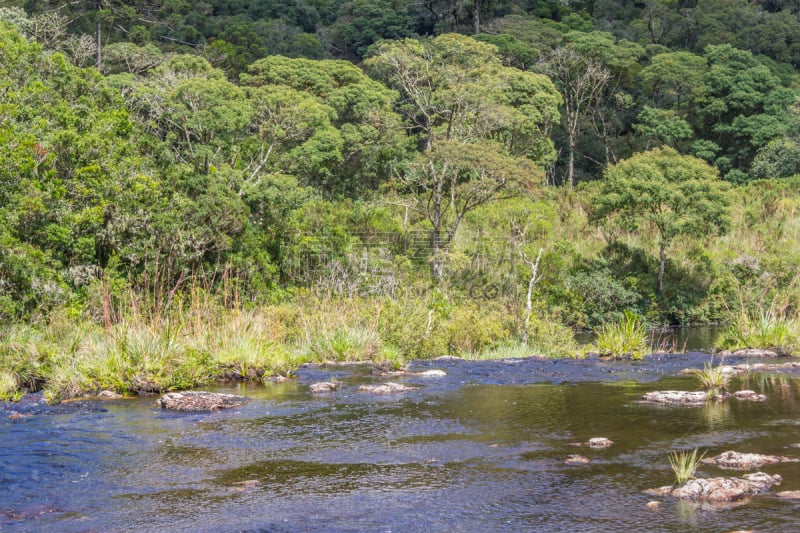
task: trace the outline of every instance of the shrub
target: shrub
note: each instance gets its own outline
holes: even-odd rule
[[[595,330],[597,349],[601,355],[619,358],[627,356],[635,360],[642,359],[648,348],[647,337],[644,323],[640,317],[632,312],[626,311],[624,319],[620,322],[604,325]]]
[[[723,348],[730,349],[752,348],[763,349],[770,349],[784,355],[794,354],[800,345],[800,322],[795,318],[769,311],[754,315],[744,312],[738,315],[728,329],[721,335],[718,345]]]

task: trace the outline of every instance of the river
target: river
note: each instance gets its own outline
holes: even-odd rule
[[[8,404],[0,412],[0,530],[5,531],[522,531],[800,531],[800,501],[776,498],[776,490],[800,490],[800,462],[763,467],[764,471],[783,475],[783,484],[770,494],[757,496],[742,506],[711,507],[649,496],[643,490],[672,483],[667,452],[700,447],[711,456],[726,450],[800,456],[790,444],[800,443],[800,377],[796,374],[753,374],[736,380],[731,389],[748,388],[767,394],[767,402],[730,401],[699,407],[664,408],[637,402],[645,391],[695,388],[691,378],[675,374],[685,366],[702,367],[708,354],[680,354],[632,362],[507,360],[490,362],[434,361],[416,363],[414,370],[439,368],[448,374],[440,378],[407,377],[390,378],[419,388],[393,397],[357,393],[358,384],[387,381],[366,367],[304,367],[291,382],[260,385],[233,384],[209,389],[249,396],[247,405],[228,411],[187,415],[159,409],[153,397],[76,404],[54,409]],[[335,394],[310,395],[309,383],[334,377],[344,384]],[[598,450],[574,445],[595,437],[608,437],[614,446]],[[571,466],[563,462],[570,453],[587,456],[590,464]],[[698,476],[737,475],[704,464]],[[653,498],[662,502],[657,511],[646,506]]]

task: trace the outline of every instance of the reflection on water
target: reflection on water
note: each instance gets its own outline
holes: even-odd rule
[[[107,402],[106,412],[86,411],[0,420],[0,528],[4,531],[81,531],[104,530],[179,531],[556,531],[644,531],[729,530],[790,531],[800,529],[797,504],[765,494],[743,505],[712,507],[664,499],[656,514],[645,506],[652,498],[641,491],[672,482],[667,452],[700,447],[712,455],[728,450],[800,456],[800,450],[788,447],[800,441],[799,378],[753,374],[735,380],[732,389],[750,388],[768,395],[767,403],[729,401],[698,407],[664,408],[637,402],[644,391],[694,388],[691,377],[666,377],[641,383],[628,378],[606,383],[561,380],[591,367],[576,365],[441,362],[449,376],[434,380],[406,378],[418,391],[388,398],[356,393],[358,384],[376,379],[364,373],[336,373],[345,385],[335,394],[313,398],[308,391],[309,382],[326,376],[324,370],[310,370],[294,382],[260,387],[239,385],[218,390],[250,396],[251,401],[237,410],[204,414],[176,414],[157,409],[153,398]],[[764,470],[785,477],[780,490],[800,490],[800,464],[765,466]],[[579,445],[598,435],[615,441],[613,447],[597,450]],[[586,455],[589,465],[568,466],[563,460],[570,454]],[[732,475],[709,466],[701,466],[700,476]],[[635,366],[616,367],[622,377],[637,375]],[[557,381],[539,383],[541,376]]]

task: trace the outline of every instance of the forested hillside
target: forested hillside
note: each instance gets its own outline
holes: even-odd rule
[[[99,0],[91,2],[0,2],[0,316],[5,320],[48,324],[57,315],[111,328],[134,315],[162,316],[203,301],[230,310],[269,309],[276,329],[266,336],[305,353],[327,351],[313,342],[359,331],[376,350],[406,356],[478,352],[521,338],[571,351],[570,328],[595,327],[632,311],[652,324],[717,322],[764,312],[791,317],[799,308],[800,216],[797,211],[800,163],[797,63],[800,59],[800,3],[785,1],[607,2],[327,0],[280,2]]]

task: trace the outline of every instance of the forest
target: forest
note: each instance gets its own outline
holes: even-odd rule
[[[398,365],[410,359],[450,354],[468,357],[582,356],[573,332],[626,324],[636,328],[694,324],[731,324],[722,347],[800,349],[800,75],[800,2],[793,0],[504,1],[500,0],[270,0],[0,1],[0,396],[10,398],[44,387],[54,401],[94,390],[155,391],[190,387],[224,375],[255,379],[287,374],[305,361],[366,360]]]

